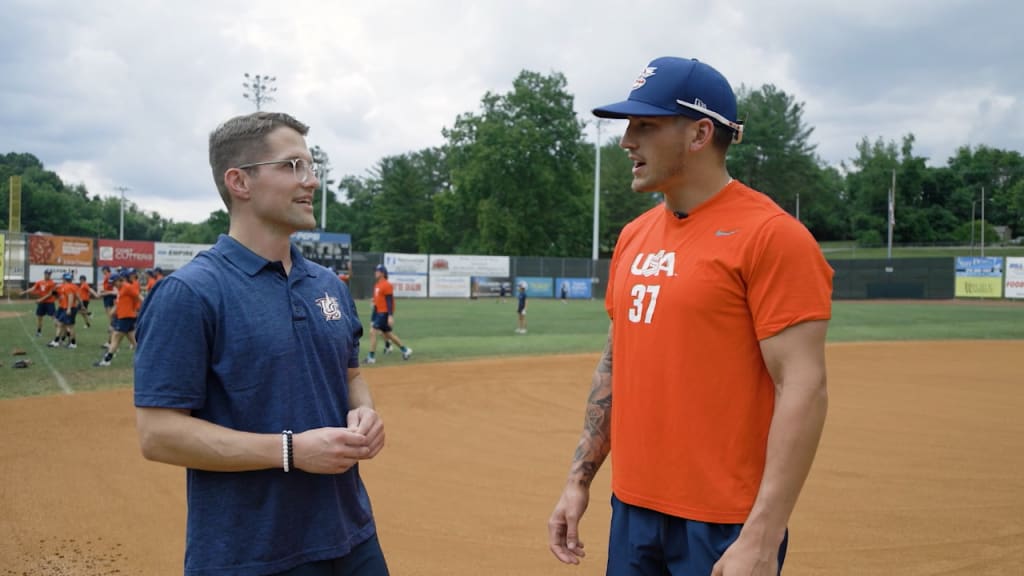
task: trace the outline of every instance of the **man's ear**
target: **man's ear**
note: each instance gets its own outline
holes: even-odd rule
[[[230,168],[223,175],[226,188],[233,199],[238,199],[247,200],[251,197],[250,184],[250,177],[244,170],[237,168]]]
[[[711,120],[706,118],[695,121],[692,126],[694,131],[690,146],[690,150],[694,152],[698,151],[711,144],[714,133],[714,126]]]

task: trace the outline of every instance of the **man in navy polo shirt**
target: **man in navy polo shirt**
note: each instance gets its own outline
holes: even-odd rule
[[[144,304],[138,320],[134,394],[142,453],[147,459],[187,467],[188,509],[185,575],[375,576],[388,574],[367,492],[359,474],[359,462],[377,456],[384,444],[383,424],[358,365],[359,341],[363,329],[347,286],[330,270],[305,259],[288,239],[293,232],[315,228],[312,200],[319,184],[304,137],[309,128],[287,114],[259,112],[226,121],[210,135],[209,158],[217,186],[230,214],[230,230],[210,249],[156,285]]]

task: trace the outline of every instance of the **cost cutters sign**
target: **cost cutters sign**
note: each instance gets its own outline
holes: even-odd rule
[[[149,268],[154,265],[154,243],[145,241],[126,241],[106,240],[100,239],[98,243],[98,266]]]

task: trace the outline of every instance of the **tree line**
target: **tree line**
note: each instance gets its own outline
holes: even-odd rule
[[[444,145],[382,158],[366,174],[327,179],[327,231],[350,233],[356,251],[487,254],[526,256],[586,257],[591,254],[595,148],[584,136],[588,121],[577,117],[564,75],[521,71],[508,93],[485,93],[478,110],[461,114],[443,131]],[[761,191],[801,219],[819,241],[852,240],[866,246],[883,244],[888,233],[888,197],[895,174],[895,244],[965,243],[980,234],[982,189],[987,226],[1007,226],[1015,236],[1024,235],[1024,160],[1020,152],[983,146],[962,146],[943,166],[927,166],[927,158],[914,154],[914,134],[906,134],[899,143],[865,138],[856,144],[856,156],[835,166],[822,161],[810,139],[814,129],[803,120],[804,105],[772,84],[753,89],[742,85],[738,90],[738,109],[746,123],[744,141],[731,148],[727,161],[732,176]],[[8,206],[10,174],[22,177],[22,230],[116,239],[119,232],[120,198],[90,195],[83,184],[67,185],[29,152],[0,155],[0,203]],[[614,137],[601,142],[599,252],[609,255],[624,224],[659,201],[659,195],[631,192],[631,164]],[[203,223],[175,222],[127,201],[125,208],[125,239],[212,244],[228,227],[226,211],[214,211]],[[328,153],[314,146],[315,158],[329,167]],[[0,230],[7,229],[7,209],[0,212]],[[319,216],[321,199],[318,194],[313,212]]]

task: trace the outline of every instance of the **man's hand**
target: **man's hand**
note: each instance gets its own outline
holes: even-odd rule
[[[579,564],[581,558],[585,557],[584,544],[579,540],[578,529],[579,521],[586,510],[589,502],[589,489],[570,481],[565,488],[548,522],[549,542],[549,547],[553,554],[562,562],[568,564]]]

